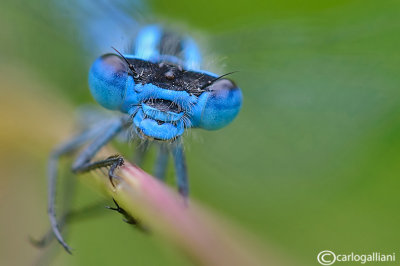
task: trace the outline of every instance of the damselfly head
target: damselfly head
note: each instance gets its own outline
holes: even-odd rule
[[[204,71],[185,70],[171,63],[155,62],[132,57],[125,57],[116,50],[117,54],[107,54],[100,57],[94,62],[90,70],[89,79],[90,90],[95,100],[105,108],[120,111],[131,115],[133,124],[139,137],[152,140],[171,141],[182,135],[188,127],[197,127],[209,130],[214,130],[224,127],[234,119],[240,110],[242,99],[241,91],[232,80],[224,78],[228,74],[220,76]]]

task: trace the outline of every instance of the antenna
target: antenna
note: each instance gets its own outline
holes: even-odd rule
[[[210,86],[218,80],[231,74],[238,72],[239,71],[233,71],[228,73],[227,73],[220,76],[216,78],[215,79],[208,82],[204,85],[200,88],[202,89],[206,89],[204,88]]]
[[[119,52],[116,48],[112,47],[110,47],[114,50],[121,56],[128,65],[129,68],[132,72],[135,78],[138,78],[139,76],[134,67],[127,59],[126,57],[122,55],[123,54]]]

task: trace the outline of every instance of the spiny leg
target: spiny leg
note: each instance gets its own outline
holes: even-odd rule
[[[106,208],[111,210],[116,211],[124,216],[124,222],[128,223],[129,224],[137,225],[138,223],[138,222],[135,218],[130,215],[122,208],[119,205],[115,200],[113,197],[113,201],[116,207],[106,206]]]
[[[116,207],[106,206],[106,208],[111,210],[116,211],[124,216],[124,217],[123,221],[127,223],[135,226],[141,230],[147,232],[148,232],[148,229],[141,223],[135,218],[129,214],[122,208],[119,205],[115,199],[113,197],[113,201]]]
[[[80,167],[87,163],[96,155],[99,150],[103,147],[121,131],[125,125],[126,121],[123,119],[121,119],[116,121],[108,127],[106,131],[104,131],[102,135],[100,135],[81,152],[76,159],[73,164],[72,169],[73,172],[79,172]]]
[[[159,144],[158,147],[158,152],[155,165],[154,174],[158,179],[164,181],[166,176],[166,172],[168,164],[169,151],[167,147],[163,144]]]
[[[111,184],[115,187],[113,180],[113,179],[117,179],[120,178],[114,174],[116,173],[114,173],[117,168],[118,167],[123,165],[124,161],[124,159],[119,155],[113,155],[104,160],[97,161],[93,162],[88,162],[73,170],[76,174],[88,172],[97,169],[105,167],[110,167],[109,171],[108,172],[109,179]]]
[[[49,192],[48,213],[52,229],[55,236],[58,241],[64,248],[67,252],[71,254],[71,248],[66,243],[62,237],[56,217],[55,208],[55,200],[56,186],[58,162],[60,156],[76,149],[90,139],[96,137],[94,141],[84,150],[80,154],[74,164],[72,169],[76,168],[90,160],[99,150],[102,147],[110,141],[123,127],[123,119],[119,119],[104,126],[103,130],[98,130],[104,133],[100,134],[97,130],[94,134],[89,128],[89,131],[67,143],[60,148],[53,152],[50,158],[48,166],[49,178]]]
[[[69,211],[64,214],[61,219],[60,218],[58,224],[62,229],[65,224],[67,224],[79,220],[81,220],[93,217],[104,212],[100,212],[101,208],[99,207],[104,206],[103,202],[99,203],[92,204],[88,206],[78,210]],[[42,248],[48,246],[55,237],[55,236],[52,229],[50,227],[50,230],[39,239],[37,239],[30,237],[29,239],[32,244],[37,247]]]
[[[48,214],[52,230],[56,238],[66,251],[71,254],[71,250],[69,246],[65,242],[60,232],[58,223],[56,218],[55,207],[55,200],[56,188],[57,178],[58,162],[60,157],[63,153],[54,152],[50,157],[48,165],[49,186],[49,190],[48,192],[49,196],[48,201]]]
[[[85,143],[91,139],[95,138],[104,128],[100,127],[97,125],[95,125],[69,141],[61,145],[54,150],[51,154],[48,163],[48,214],[52,229],[55,236],[60,243],[65,249],[69,254],[71,251],[64,241],[61,235],[56,217],[55,208],[56,187],[57,181],[58,164],[60,157],[73,151],[77,149]],[[108,125],[106,122],[106,126]]]
[[[172,152],[172,154],[174,158],[174,162],[176,174],[178,190],[179,192],[185,199],[186,200],[188,196],[189,192],[188,178],[187,171],[186,162],[182,143],[178,142],[174,145]]]

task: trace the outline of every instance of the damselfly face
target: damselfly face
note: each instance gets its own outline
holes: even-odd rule
[[[89,75],[89,84],[92,95],[99,104],[108,109],[120,111],[131,115],[133,124],[139,136],[143,138],[167,141],[181,136],[186,128],[197,127],[209,130],[214,130],[225,126],[231,122],[237,115],[241,106],[242,96],[240,89],[229,79],[221,78],[211,73],[184,69],[179,65],[169,63],[164,60],[160,62],[154,62],[133,57],[113,54],[107,54],[98,58],[91,67]]]

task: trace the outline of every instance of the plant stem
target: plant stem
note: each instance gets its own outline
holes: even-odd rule
[[[120,178],[114,187],[110,184],[108,176],[101,171],[95,171],[96,175],[83,175],[86,180],[96,183],[97,189],[114,198],[127,213],[145,225],[154,235],[163,237],[165,241],[172,243],[186,254],[196,263],[202,265],[265,265],[269,264],[264,256],[260,255],[259,247],[244,237],[242,233],[207,210],[191,200],[187,202],[176,192],[138,167],[126,162],[116,173]],[[281,265],[275,261],[271,265]]]

